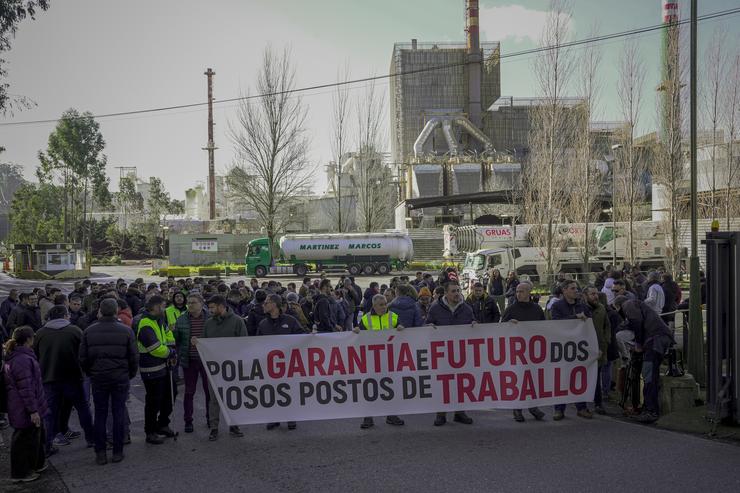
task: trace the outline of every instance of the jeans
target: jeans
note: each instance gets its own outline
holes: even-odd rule
[[[107,421],[110,402],[112,414],[113,428],[113,454],[121,453],[123,449],[123,444],[125,432],[125,422],[126,400],[128,396],[129,388],[129,382],[97,384],[92,383],[92,391],[95,408],[95,452],[102,452],[106,450],[107,428]]]
[[[44,389],[49,411],[45,417],[45,424],[47,433],[46,438],[46,445],[50,448],[54,437],[59,431],[65,431],[59,429],[61,405],[63,399],[68,400],[77,411],[80,424],[83,429],[86,441],[93,442],[93,430],[92,415],[84,394],[82,380],[77,381],[63,381],[44,384]]]
[[[212,387],[209,384],[209,394],[210,394],[208,406],[209,422],[209,426],[211,430],[218,430],[220,423],[220,409],[218,401],[215,393]]]
[[[608,390],[604,390],[602,387],[602,381],[601,376],[603,372],[606,365],[600,366],[598,368],[596,383],[595,388],[595,392],[593,401],[595,405],[601,407],[603,403],[603,397],[605,392],[608,397]]]
[[[659,414],[659,396],[660,374],[660,365],[663,358],[663,354],[649,349],[645,351],[642,368],[642,375],[644,382],[643,395],[644,403],[644,410],[652,413]]]
[[[612,376],[612,361],[608,361],[605,365],[601,367],[601,372],[600,377],[602,392],[608,397],[610,390],[611,392]]]
[[[11,462],[11,478],[16,479],[25,478],[31,474],[36,470],[40,469],[44,466],[45,462],[44,442],[46,433],[43,425],[39,427],[32,426],[27,428],[15,429],[12,436],[10,448]]]
[[[170,422],[170,416],[172,409],[173,392],[170,373],[169,372],[159,378],[143,380],[146,392],[145,399],[145,434],[154,434],[160,429],[168,426]]]
[[[206,371],[199,357],[190,357],[187,368],[183,368],[185,384],[184,397],[183,401],[184,417],[185,423],[192,423],[193,419],[193,400],[197,389],[199,376],[202,380],[202,385],[205,397],[206,405],[206,418],[210,423],[210,415],[209,411],[210,395]]]

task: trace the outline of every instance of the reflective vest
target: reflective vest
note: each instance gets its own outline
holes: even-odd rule
[[[174,305],[171,305],[166,308],[165,312],[168,326],[170,330],[175,327],[176,322],[179,317],[183,312]]]
[[[170,353],[170,347],[175,347],[175,340],[172,331],[165,327],[160,327],[157,321],[148,317],[143,317],[139,323],[137,329],[137,345],[140,356],[139,366],[143,379],[145,374],[153,378],[160,373],[164,374],[166,369],[167,359]],[[141,334],[142,330],[151,330],[155,338]],[[142,339],[149,345],[145,346]]]
[[[361,320],[363,325],[366,330],[372,330],[376,331],[394,328],[398,325],[398,317],[396,313],[389,311],[381,316],[371,312],[364,315]]]

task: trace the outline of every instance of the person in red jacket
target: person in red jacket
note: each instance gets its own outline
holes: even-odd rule
[[[39,478],[39,473],[47,468],[44,450],[45,434],[43,418],[47,411],[47,406],[43,386],[41,370],[33,350],[34,332],[30,326],[20,326],[15,329],[12,337],[4,346],[5,352],[4,375],[8,398],[8,417],[11,425],[14,429],[11,442],[11,478],[13,482],[30,482]]]

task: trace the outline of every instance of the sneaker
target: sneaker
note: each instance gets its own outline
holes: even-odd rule
[[[367,417],[363,419],[363,421],[360,426],[361,429],[368,429],[374,426],[374,422],[373,418],[369,417]]]
[[[473,419],[469,417],[466,413],[462,412],[456,412],[454,415],[454,421],[457,422],[464,424],[468,424],[468,425],[473,423]]]
[[[295,421],[291,422],[288,422],[287,424],[288,430],[295,430],[297,427],[297,425]]]
[[[553,420],[555,421],[559,421],[563,419],[564,419],[564,415],[563,411],[555,411],[553,415]]]
[[[156,445],[163,444],[164,440],[156,433],[148,433],[146,437],[146,443],[154,444]]]
[[[520,422],[525,422],[525,418],[524,417],[521,410],[513,410],[513,416],[515,421]]]
[[[266,425],[266,429],[269,430],[271,430],[280,426],[280,423],[278,422],[272,422],[274,423],[269,423]]]
[[[39,479],[40,475],[36,473],[32,473],[27,476],[23,478],[11,478],[12,482],[15,483],[30,482]]]
[[[192,422],[188,422],[190,423],[185,423],[184,428],[184,432],[187,433],[191,433],[195,430],[194,429]]]
[[[539,421],[544,419],[545,415],[545,413],[538,408],[532,408],[530,409],[529,410],[530,414],[537,420]]]
[[[99,465],[106,465],[108,461],[107,460],[107,456],[105,451],[101,451],[96,453],[96,464]]]
[[[588,419],[592,419],[593,415],[591,411],[586,408],[577,411],[577,416],[583,418]]]
[[[638,422],[647,424],[654,423],[659,419],[659,416],[655,413],[648,411],[643,411],[642,413],[636,416],[632,417],[633,420]]]
[[[212,429],[210,432],[209,437],[209,441],[216,441],[218,438],[218,430],[216,429]]]
[[[40,473],[43,472],[48,469],[49,465],[47,461],[41,468],[35,470],[36,473]]]
[[[83,435],[82,434],[82,433],[78,431],[68,430],[65,434],[64,432],[64,437],[69,440],[76,439]]]
[[[441,426],[445,425],[447,421],[446,418],[446,414],[444,413],[438,413],[436,417],[434,422],[434,426]]]
[[[386,419],[386,423],[393,426],[402,426],[406,423],[403,420],[396,416],[388,416]]]
[[[120,453],[113,453],[112,457],[112,461],[113,463],[117,463],[121,462],[124,458],[124,454],[122,452]]]
[[[240,438],[244,436],[243,432],[241,432],[240,428],[237,426],[232,426],[229,428],[229,432],[230,436]]]
[[[53,440],[53,445],[58,446],[67,446],[71,444],[70,440],[65,437],[66,436],[60,433],[55,436]]]
[[[45,455],[47,458],[59,452],[59,448],[53,445],[47,449]]]
[[[175,437],[175,432],[168,426],[167,426],[160,428],[156,433],[159,435],[169,438]]]
[[[605,415],[607,414],[605,409],[601,406],[596,406],[594,409],[595,413],[601,415]]]

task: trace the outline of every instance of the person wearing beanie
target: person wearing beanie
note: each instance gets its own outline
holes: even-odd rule
[[[310,331],[308,320],[300,304],[300,298],[298,294],[294,292],[288,292],[286,298],[286,303],[285,314],[290,315],[298,321],[305,333]]]
[[[432,293],[428,287],[424,286],[418,292],[417,303],[424,319],[426,319],[428,312],[430,305],[431,307]]]

